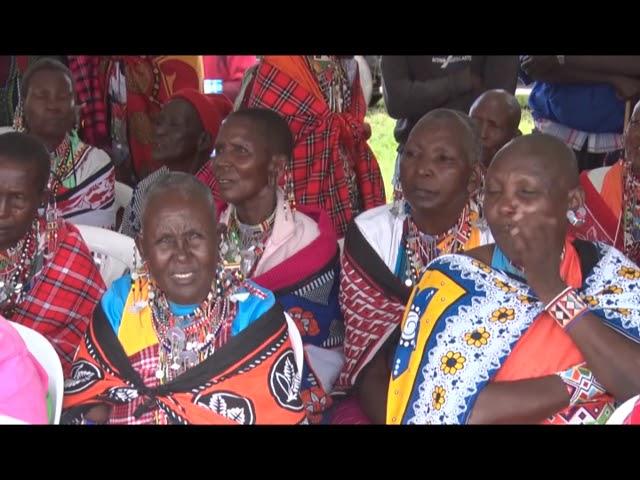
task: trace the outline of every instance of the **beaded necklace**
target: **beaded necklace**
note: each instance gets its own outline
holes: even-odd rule
[[[247,225],[240,222],[237,216],[237,210],[231,206],[232,210],[226,230],[223,234],[220,251],[224,265],[238,265],[243,278],[251,278],[255,271],[264,251],[266,243],[272,232],[275,221],[276,209],[271,213],[271,215],[257,225]]]
[[[52,169],[48,184],[48,188],[52,195],[56,196],[60,188],[72,171],[74,171],[80,159],[89,147],[88,145],[81,145],[78,136],[74,133],[65,136],[65,138],[52,154]]]
[[[216,349],[226,342],[235,313],[236,308],[227,295],[222,295],[213,289],[209,293],[205,299],[192,313],[185,315],[177,315],[173,314],[165,294],[156,287],[152,280],[149,284],[148,298],[152,314],[152,323],[159,342],[159,359],[156,377],[161,385],[169,382],[189,369],[197,365],[214,353]]]
[[[405,273],[405,286],[411,287],[417,284],[426,266],[434,259],[441,255],[448,253],[457,253],[463,250],[471,235],[471,223],[469,214],[470,210],[468,203],[463,209],[456,224],[444,233],[434,236],[420,232],[410,213],[406,216],[403,231],[404,245],[407,261],[407,269]]]
[[[7,263],[3,272],[0,272],[0,310],[5,316],[10,314],[20,302],[32,271],[32,265],[36,258],[36,252],[38,245],[39,222],[36,218],[31,229],[24,238],[12,250],[5,255],[5,259],[10,259],[14,262],[12,266]]]

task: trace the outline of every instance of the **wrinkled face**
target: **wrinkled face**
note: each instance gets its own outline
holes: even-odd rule
[[[5,250],[16,245],[27,233],[37,213],[38,208],[44,201],[44,193],[39,187],[43,183],[41,177],[33,166],[4,156],[0,156],[0,250]]]
[[[468,196],[471,185],[472,169],[467,145],[465,141],[469,134],[462,125],[453,120],[441,119],[428,122],[413,129],[406,143],[400,163],[400,179],[404,195],[413,210],[435,211]]]
[[[170,191],[165,194],[153,197],[145,210],[142,231],[136,242],[143,258],[147,262],[149,271],[161,290],[165,292],[166,297],[173,302],[185,305],[198,304],[205,300],[214,280],[218,259],[218,248],[217,221],[205,199],[196,195],[188,196],[179,191]]]
[[[551,178],[553,174],[536,155],[521,152],[516,149],[502,150],[490,166],[485,178],[484,211],[488,224],[496,242],[508,258],[514,261],[518,261],[513,244],[513,237],[509,231],[515,226],[514,216],[519,213],[522,215],[522,222],[526,222],[527,217],[539,215],[555,219],[558,229],[549,241],[558,244],[564,241],[567,228],[567,211],[569,207],[569,191]]]
[[[270,187],[270,178],[278,173],[266,141],[253,125],[252,121],[248,117],[229,117],[222,125],[215,144],[215,154],[213,164],[220,194],[225,201],[234,205],[240,204],[259,195],[265,188],[275,188],[275,180]]]
[[[482,161],[485,166],[488,167],[496,153],[501,148],[515,136],[516,130],[513,126],[511,120],[508,107],[503,100],[494,96],[486,96],[481,100],[473,105],[470,111],[470,117],[477,123],[483,148],[482,153]]]
[[[640,171],[640,107],[637,106],[634,110],[626,130],[624,142],[625,142],[625,155],[627,160],[631,161],[636,171]]]
[[[74,127],[75,119],[75,102],[74,91],[71,79],[62,72],[54,70],[39,70],[31,77],[24,103],[24,112],[26,124],[30,133],[43,138],[61,138]]]
[[[173,99],[163,107],[154,124],[154,139],[152,149],[152,156],[154,160],[164,165],[173,165],[180,161],[191,160],[198,155],[204,133],[196,109],[188,102],[181,99]]]

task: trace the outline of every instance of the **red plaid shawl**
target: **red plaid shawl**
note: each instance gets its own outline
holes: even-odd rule
[[[80,55],[78,56],[68,56],[69,67],[73,75],[78,104],[82,106],[80,136],[86,143],[101,148],[109,147],[109,132],[107,124],[106,97],[101,72],[102,57],[90,55]]]
[[[69,373],[73,357],[91,318],[95,307],[105,290],[105,285],[89,251],[76,227],[61,220],[58,230],[58,242],[55,255],[51,261],[45,265],[31,288],[13,314],[10,319],[36,330],[42,334],[53,344],[60,358],[65,376]],[[40,232],[44,232],[45,226],[43,221]]]
[[[255,79],[243,104],[249,107],[267,108],[277,111],[286,119],[294,136],[294,145],[292,172],[296,200],[301,204],[317,206],[327,211],[339,237],[343,237],[349,222],[358,212],[352,210],[349,194],[348,181],[340,155],[340,147],[346,151],[356,176],[362,210],[367,210],[385,203],[384,185],[376,158],[366,142],[367,133],[364,124],[366,107],[358,76],[354,80],[351,104],[343,113],[332,112],[324,98],[320,98],[303,86],[301,82],[264,60],[258,66]],[[299,62],[304,63],[301,56]]]

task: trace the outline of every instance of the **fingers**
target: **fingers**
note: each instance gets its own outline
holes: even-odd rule
[[[528,214],[519,210],[513,217],[510,232],[511,236],[518,239],[518,243],[522,244],[522,248],[528,251],[528,253],[537,252],[538,250],[547,251],[550,239],[557,238],[556,234],[558,226],[558,221],[554,218],[536,214]]]

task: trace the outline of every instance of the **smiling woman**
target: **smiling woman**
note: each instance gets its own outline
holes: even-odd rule
[[[225,271],[218,266],[218,238],[215,206],[210,189],[187,173],[172,172],[163,176],[149,189],[142,212],[142,228],[137,242],[143,262],[143,267],[115,281],[101,300],[73,365],[73,375],[65,384],[64,423],[153,424],[208,424],[299,423],[305,419],[299,391],[301,360],[296,354],[301,347],[298,334],[291,331],[284,313],[271,292],[249,281],[237,285],[228,283]],[[238,371],[236,365],[249,365]],[[269,351],[267,360],[262,354]]]

